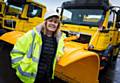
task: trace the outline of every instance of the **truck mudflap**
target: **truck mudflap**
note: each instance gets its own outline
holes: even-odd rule
[[[10,31],[12,32],[8,32],[4,34],[1,36],[0,35],[0,40],[1,40],[14,45],[16,42],[16,40],[24,34],[24,32],[16,31]]]
[[[60,61],[57,63],[55,72],[55,76],[56,76],[61,79],[68,82],[69,83],[99,83],[98,79],[99,75],[100,61],[98,55],[95,53],[80,49],[76,49],[76,50],[71,48],[67,48],[66,50],[65,48],[65,52],[63,57],[61,57]]]

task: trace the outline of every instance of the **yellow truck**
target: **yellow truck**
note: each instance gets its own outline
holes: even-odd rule
[[[18,38],[24,34],[24,32],[26,32],[34,27],[40,23],[43,22],[44,18],[43,20],[43,17],[46,11],[46,6],[43,5],[39,3],[34,0],[7,0],[7,4],[4,3],[6,2],[0,3],[2,5],[2,9],[1,7],[2,11],[1,10],[2,14],[2,17],[0,17],[1,18],[0,22],[0,26],[1,24],[2,26],[0,30],[1,34],[2,32],[0,39],[1,40],[2,40],[11,44],[15,44],[17,38]],[[2,12],[3,10],[4,12]],[[0,14],[1,15],[1,12]]]
[[[65,40],[65,53],[64,55],[59,62],[56,68],[56,73],[55,75],[59,78],[71,83],[98,83],[98,77],[99,71],[107,67],[112,61],[117,59],[117,56],[119,52],[120,48],[120,30],[119,32],[120,26],[120,7],[118,7],[110,6],[110,4],[108,0],[70,0],[72,1],[67,1],[62,4],[62,7],[57,10],[60,13],[62,22],[61,29],[65,34],[66,32],[67,37]]]

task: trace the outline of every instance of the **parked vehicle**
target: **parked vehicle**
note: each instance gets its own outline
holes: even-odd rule
[[[120,7],[117,7],[111,6],[108,0],[98,0],[100,1],[94,0],[75,0],[71,1],[67,1],[63,3],[61,8],[58,7],[59,11],[57,10],[61,15],[62,26],[61,30],[65,33],[66,33],[67,37],[65,40],[65,54],[60,61],[56,70],[56,76],[62,79],[72,83],[77,83],[75,82],[82,83],[96,83],[98,82],[99,70],[101,70],[108,66],[112,61],[116,59],[119,52],[120,46],[120,31],[118,30],[120,27],[120,23],[119,25],[120,19]],[[100,63],[100,68],[99,65],[99,61]],[[60,13],[60,8],[61,10],[61,12]],[[100,58],[100,62],[99,60]]]
[[[34,0],[7,0],[7,1],[6,5],[5,2],[0,4],[5,6],[2,6],[2,11],[5,11],[3,12],[2,13],[1,22],[0,22],[2,26],[0,32],[1,30],[2,35],[1,33],[2,37],[1,35],[0,39],[11,44],[15,44],[17,38],[18,38],[23,35],[23,34],[37,25],[42,22],[43,22],[44,18],[43,20],[43,17],[46,11],[46,6],[43,5],[39,3]]]

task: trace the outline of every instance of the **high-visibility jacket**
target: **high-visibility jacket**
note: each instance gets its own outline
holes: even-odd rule
[[[22,82],[27,83],[33,83],[35,80],[36,74],[37,76],[38,66],[41,51],[42,43],[42,38],[40,32],[39,34],[36,28],[33,28],[35,29],[29,31],[23,36],[19,39],[18,40],[15,45],[10,54],[11,55],[12,63],[12,67],[16,69],[16,73],[18,77],[19,77]],[[55,59],[54,58],[53,70],[52,79],[54,79],[54,73],[56,61],[56,57],[61,57],[59,56],[63,55],[63,53],[64,41],[63,41],[65,37],[65,35],[63,32],[62,35],[59,40],[58,43]]]

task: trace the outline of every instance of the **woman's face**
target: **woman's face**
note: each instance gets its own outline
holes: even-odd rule
[[[55,32],[58,27],[59,21],[60,20],[56,17],[52,17],[46,20],[47,23],[46,24],[47,30],[54,32]]]

